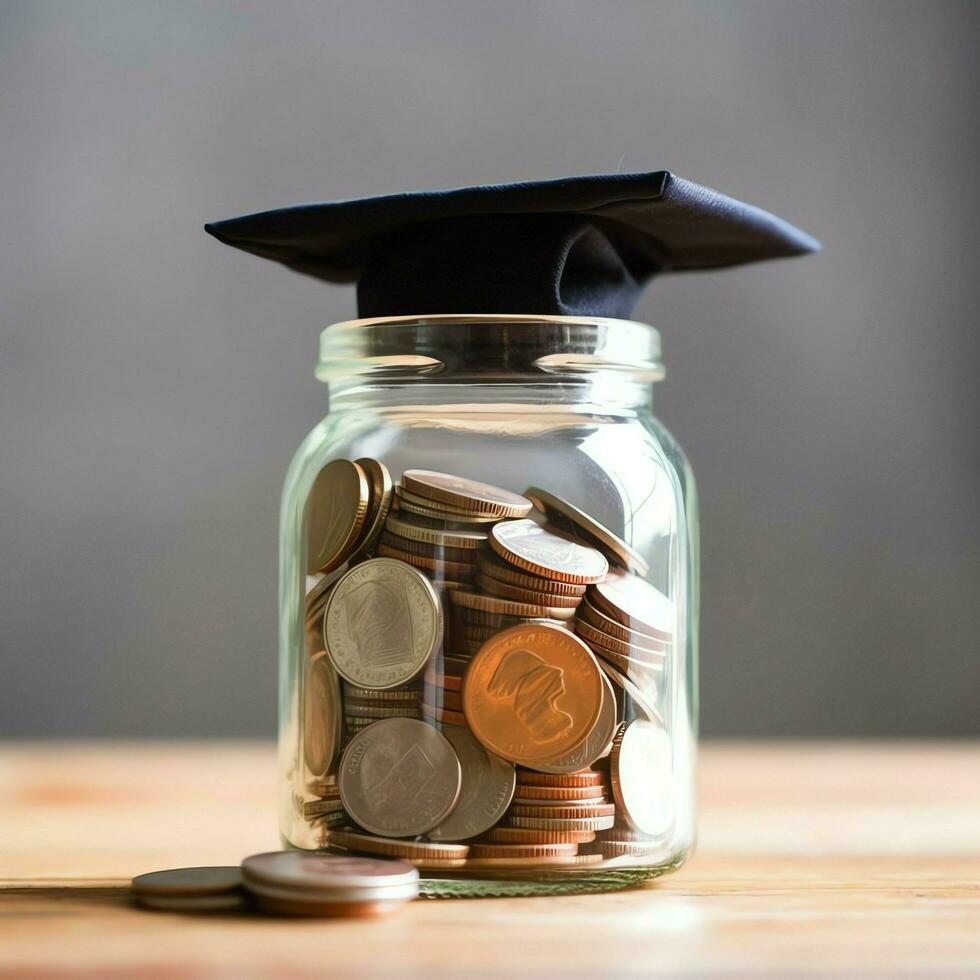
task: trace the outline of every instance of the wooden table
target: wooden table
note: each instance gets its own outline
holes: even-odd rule
[[[594,978],[664,974],[881,975],[928,973],[978,975],[980,962],[980,745],[973,743],[711,743],[703,749],[701,844],[695,859],[681,872],[636,890],[576,897],[415,902],[396,918],[381,922],[194,917],[139,911],[127,900],[126,879],[139,872],[183,865],[236,863],[247,853],[277,847],[273,802],[274,748],[262,743],[5,743],[0,754],[0,978],[71,974],[96,977],[415,976],[561,975]]]

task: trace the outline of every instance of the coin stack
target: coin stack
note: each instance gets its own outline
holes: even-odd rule
[[[330,511],[308,516],[306,624],[308,654],[303,724],[307,798],[300,801],[304,818],[319,831],[317,841],[335,851],[398,858],[431,872],[577,866],[653,855],[674,820],[669,744],[658,711],[658,685],[673,638],[672,603],[644,580],[647,564],[628,544],[562,499],[534,487],[523,494],[449,474],[409,469],[395,485],[381,462],[336,460],[320,471],[308,505]],[[647,794],[653,772],[657,791]]]

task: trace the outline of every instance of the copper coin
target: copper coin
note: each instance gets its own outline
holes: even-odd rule
[[[402,476],[402,484],[406,490],[434,501],[468,512],[478,512],[492,514],[499,518],[523,518],[532,510],[532,502],[523,496],[493,485],[440,472],[425,470],[406,470]]]
[[[431,574],[437,574],[441,577],[446,575],[458,578],[469,578],[474,572],[474,566],[463,563],[442,560],[416,554],[392,547],[383,543],[379,543],[376,550],[379,556],[395,559],[425,570]]]
[[[423,702],[421,705],[421,713],[426,717],[448,725],[462,726],[466,726],[466,719],[463,713],[427,704]]]
[[[405,538],[400,538],[393,534],[383,533],[378,543],[388,548],[403,551],[439,562],[453,562],[472,566],[473,551],[427,544]]]
[[[611,757],[611,774],[613,794],[625,820],[632,829],[651,835],[664,834],[674,822],[676,805],[672,768],[672,755],[669,737],[660,725],[638,718],[620,731],[616,736]]]
[[[585,844],[596,840],[596,832],[591,830],[585,831],[576,830],[562,831],[533,830],[502,826],[498,826],[489,831],[487,837],[492,842],[534,844],[566,843]]]
[[[608,562],[600,552],[538,525],[532,519],[503,521],[493,526],[490,533],[490,545],[504,559],[535,575],[566,582],[581,584],[598,582],[608,571]]]
[[[577,619],[574,628],[575,632],[584,639],[587,643],[599,645],[612,652],[628,657],[639,659],[647,658],[651,660],[662,661],[665,654],[663,649],[654,651],[625,642],[610,636],[583,619]]]
[[[418,676],[441,643],[443,628],[441,601],[426,576],[409,565],[389,558],[375,558],[355,566],[340,579],[331,593],[324,619],[325,643],[332,662],[344,679],[360,687],[384,689],[402,686]]]
[[[332,663],[324,651],[307,661],[304,702],[303,733],[304,760],[307,768],[313,776],[322,776],[335,767],[340,748],[341,699],[338,678]]]
[[[322,468],[315,479],[306,503],[307,539],[307,568],[310,573],[327,572],[336,568],[351,556],[364,524],[368,510],[370,491],[367,478],[360,466],[349,460],[339,459],[331,462]]]
[[[423,834],[442,822],[452,810],[459,796],[461,781],[460,765],[452,746],[436,729],[422,721],[405,718],[392,718],[375,722],[356,735],[345,749],[340,763],[339,786],[345,809],[355,823],[374,834],[386,837],[412,837]]]
[[[492,858],[468,858],[465,862],[465,867],[476,869],[504,869],[518,870],[522,868],[555,868],[571,866],[595,865],[602,862],[602,854],[577,854],[548,857],[532,857],[518,858],[514,857]]]
[[[399,840],[346,831],[331,831],[329,837],[329,845],[363,852],[404,859],[413,859],[459,860],[466,857],[469,851],[468,845],[442,842],[433,843]]]
[[[567,856],[576,854],[579,846],[573,843],[553,843],[551,844],[476,844],[470,845],[470,858],[525,858]]]
[[[525,785],[521,784],[518,792],[522,800],[536,800],[552,802],[583,801],[591,802],[595,801],[600,802],[606,799],[604,785],[577,787]]]
[[[601,581],[596,583],[589,591],[588,598],[597,609],[613,619],[635,631],[664,642],[670,642],[673,638],[675,611],[673,602],[655,587],[638,576],[614,569]]]
[[[355,461],[364,472],[369,484],[370,495],[368,514],[351,558],[352,563],[368,557],[384,528],[390,511],[393,494],[393,483],[387,467],[381,461],[366,457]]]
[[[478,568],[481,574],[501,582],[531,591],[562,595],[568,597],[583,597],[586,593],[587,585],[564,582],[533,575],[509,564],[499,557],[489,548],[480,552],[478,560]]]
[[[525,787],[520,787],[512,802],[516,806],[539,806],[551,809],[566,806],[591,806],[608,804],[609,800],[605,793],[600,796],[579,800],[541,800],[520,795]]]
[[[607,528],[597,522],[589,515],[562,498],[535,487],[525,490],[525,495],[531,500],[535,507],[545,515],[549,522],[557,525],[584,539],[585,543],[602,551],[609,560],[641,575],[646,575],[650,567],[641,554]]]
[[[439,708],[457,712],[462,712],[462,701],[460,691],[451,691],[439,688],[433,688],[427,691],[422,703],[430,706],[434,708]]]
[[[564,625],[562,621],[545,617],[525,617],[508,615],[480,610],[457,605],[453,607],[454,620],[458,619],[460,622],[494,627],[500,630],[516,625],[522,625],[529,622],[536,623],[546,623],[558,626]]]
[[[446,674],[461,677],[468,668],[471,658],[460,657],[444,653],[441,662],[442,668]]]
[[[349,855],[331,855],[295,850],[268,852],[247,857],[242,863],[242,873],[245,881],[257,883],[265,887],[276,887],[318,892],[343,889],[396,887],[418,882],[418,875],[415,869],[398,862],[356,857]]]
[[[379,918],[401,910],[408,903],[404,900],[387,900],[373,901],[316,903],[308,901],[262,895],[254,895],[255,902],[264,911],[272,914],[295,917],[340,918]]]
[[[443,688],[448,692],[459,692],[461,689],[461,676],[449,674],[441,674],[430,672],[425,675],[425,683],[433,687]]]
[[[497,823],[507,810],[513,796],[515,785],[515,770],[511,764],[486,751],[466,727],[446,724],[442,732],[453,746],[460,761],[462,773],[462,785],[459,799],[455,808],[441,824],[428,832],[428,838],[438,841],[466,840],[481,834]]]
[[[409,514],[417,518],[425,518],[436,524],[448,526],[450,524],[474,527],[485,526],[495,523],[498,519],[491,515],[473,514],[451,511],[441,511],[416,503],[412,496],[400,492],[397,486],[391,509],[396,512]]]
[[[533,805],[521,804],[514,801],[507,814],[512,817],[537,817],[551,819],[580,819],[606,817],[611,817],[615,815],[616,809],[615,804],[609,803],[589,804],[585,803],[542,805]]]
[[[475,584],[486,593],[498,597],[521,603],[562,608],[576,608],[582,600],[578,596],[563,596],[524,589],[499,581],[477,571],[475,578]]]
[[[611,828],[614,824],[614,817],[570,818],[546,818],[515,816],[509,816],[504,819],[507,826],[522,829],[551,830],[555,831],[570,830],[588,830],[597,831]]]
[[[480,611],[524,618],[547,618],[561,621],[572,619],[575,613],[574,608],[552,607],[517,602],[492,596],[482,595],[478,593],[457,590],[451,593],[450,598],[453,604]]]
[[[400,501],[412,504],[438,514],[444,520],[467,521],[476,519],[483,523],[496,522],[502,518],[487,510],[468,510],[421,495],[406,487],[402,484],[396,488],[396,495]]]
[[[664,655],[671,645],[663,640],[658,640],[625,626],[608,616],[591,603],[587,597],[578,608],[577,616],[609,637],[625,643],[654,655]]]
[[[602,707],[603,687],[596,660],[585,644],[568,631],[548,625],[525,625],[509,628],[486,642],[471,663],[463,681],[463,706],[468,725],[487,750],[511,761],[530,766],[561,757],[583,742],[595,725]]]
[[[590,787],[601,786],[605,783],[603,773],[592,770],[562,774],[551,774],[523,769],[518,769],[517,775],[518,783],[550,787]]]
[[[400,538],[434,546],[454,548],[460,550],[475,551],[484,547],[488,539],[488,532],[479,530],[456,530],[431,527],[417,521],[393,515],[387,520],[386,531]]]

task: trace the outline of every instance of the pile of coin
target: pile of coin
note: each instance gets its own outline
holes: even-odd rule
[[[674,604],[642,577],[649,571],[640,553],[565,500],[534,487],[522,494],[449,474],[407,469],[396,484],[378,460],[334,461],[321,470],[309,497],[307,520],[306,669],[302,724],[305,790],[299,802],[321,845],[335,851],[397,858],[429,872],[559,868],[650,856],[661,846],[675,819],[670,745],[659,710],[662,676],[671,656]]]

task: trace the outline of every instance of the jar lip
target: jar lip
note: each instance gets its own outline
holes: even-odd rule
[[[338,321],[321,332],[316,377],[326,382],[367,375],[391,381],[429,380],[433,383],[510,383],[552,378],[577,379],[601,373],[650,382],[664,378],[660,332],[651,325],[626,319],[538,314],[416,314]]]

